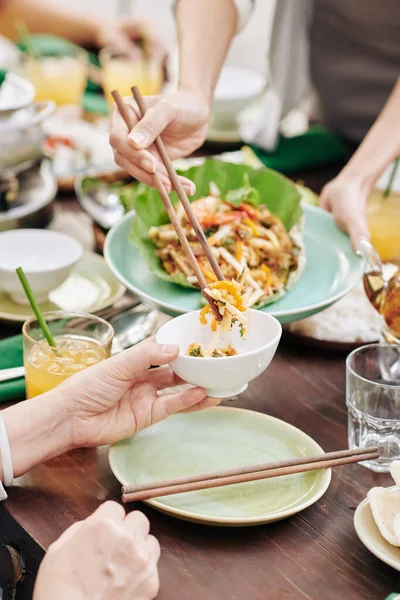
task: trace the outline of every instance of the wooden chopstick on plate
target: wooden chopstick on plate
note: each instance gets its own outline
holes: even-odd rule
[[[203,294],[213,311],[215,318],[220,321],[222,317],[215,302],[205,291],[208,286],[207,282],[199,266],[181,225],[178,219],[174,208],[160,176],[157,172],[153,174],[154,183],[166,210],[168,216],[176,232],[185,253],[191,265],[201,288]],[[112,94],[119,111],[130,131],[135,123],[133,119],[133,115],[117,90],[113,90]],[[214,258],[214,263],[217,262],[196,218],[192,208],[190,207],[192,215],[198,225],[194,228],[197,235],[200,230],[206,243],[207,250],[206,253],[212,267],[210,257]],[[214,271],[217,279],[223,278],[222,273],[218,265],[218,272]],[[185,208],[185,206],[177,188],[178,195]],[[184,191],[183,192],[187,202],[191,206]],[[145,104],[141,96],[142,102],[142,107]],[[180,190],[184,189],[179,184]],[[202,243],[201,238],[198,238],[200,243]],[[140,94],[137,89],[137,94]],[[175,172],[176,179],[178,178]],[[171,167],[173,171],[172,162]]]
[[[305,457],[277,462],[271,462],[212,473],[195,475],[166,481],[152,482],[148,484],[122,486],[122,501],[126,503],[186,492],[212,488],[260,480],[292,474],[335,467],[341,465],[379,458],[378,446],[337,451],[310,457]]]

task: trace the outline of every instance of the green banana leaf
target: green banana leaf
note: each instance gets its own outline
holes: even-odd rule
[[[301,198],[299,192],[291,181],[275,171],[268,169],[254,169],[244,165],[229,163],[217,160],[207,160],[201,165],[177,172],[194,181],[197,190],[191,201],[209,195],[211,182],[215,183],[223,198],[230,191],[243,187],[243,180],[248,178],[250,185],[258,191],[258,199],[257,203],[266,205],[270,211],[281,219],[288,232],[296,228],[300,230],[303,214],[300,204]],[[129,198],[124,198],[125,208],[135,210],[130,236],[130,241],[140,252],[150,270],[161,279],[186,287],[195,287],[188,283],[183,275],[172,277],[164,270],[160,261],[156,254],[156,246],[148,235],[150,227],[168,223],[168,217],[156,190],[141,184],[133,191]],[[173,205],[179,200],[175,192],[170,195]]]

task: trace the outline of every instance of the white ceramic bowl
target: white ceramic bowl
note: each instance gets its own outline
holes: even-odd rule
[[[261,73],[255,70],[247,68],[227,65],[223,68],[216,89],[212,109],[212,123],[214,127],[227,127],[237,125],[239,114],[254,101],[260,98],[266,87],[267,81],[265,76]]]
[[[21,266],[39,303],[47,301],[49,293],[63,283],[68,277],[77,261],[81,258],[83,250],[80,244],[74,239],[64,234],[48,230],[32,229],[19,229],[0,233],[0,289],[10,294],[13,300],[19,304],[29,304],[25,293],[15,272],[16,268]]]
[[[202,325],[199,321],[199,311],[188,313],[171,320],[161,327],[156,336],[157,342],[163,344],[176,344],[180,346],[180,355],[170,364],[173,371],[183,380],[193,385],[204,387],[210,397],[224,398],[239,394],[247,388],[248,383],[257,377],[267,368],[275,353],[282,333],[282,328],[279,322],[269,314],[255,310],[250,310],[250,329],[245,339],[241,339],[238,327],[234,327],[229,333],[221,334],[217,347],[225,348],[230,342],[238,354],[232,357],[206,358],[187,356],[188,347],[193,343],[198,343],[206,347],[210,343],[212,335],[210,327]]]

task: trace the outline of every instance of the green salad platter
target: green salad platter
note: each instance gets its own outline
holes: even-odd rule
[[[299,254],[299,266],[288,280],[285,290],[260,308],[274,316],[284,323],[306,318],[328,307],[345,295],[356,285],[362,274],[363,264],[352,248],[348,236],[337,227],[331,215],[315,206],[303,203],[297,187],[289,180],[271,169],[256,169],[246,166],[209,159],[203,165],[191,167],[183,173],[196,183],[196,193],[191,200],[207,196],[211,186],[216,186],[222,197],[234,189],[240,197],[247,194],[246,201],[255,204],[266,204],[273,215],[279,217],[288,232],[297,243]],[[138,185],[130,195],[123,198],[127,213],[121,221],[111,229],[107,236],[104,249],[105,259],[115,275],[126,287],[143,301],[172,316],[199,309],[203,305],[200,290],[188,286],[181,278],[172,277],[164,270],[156,252],[156,247],[149,235],[149,227],[163,225],[169,221],[156,191],[146,186]],[[175,203],[178,197],[173,193],[170,198]]]

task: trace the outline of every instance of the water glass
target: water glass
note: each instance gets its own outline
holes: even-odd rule
[[[400,346],[392,345],[373,344],[358,348],[349,355],[346,362],[346,401],[348,412],[348,439],[350,448],[363,448],[373,446],[379,446],[380,458],[360,463],[376,472],[388,472],[392,461],[400,458]]]

